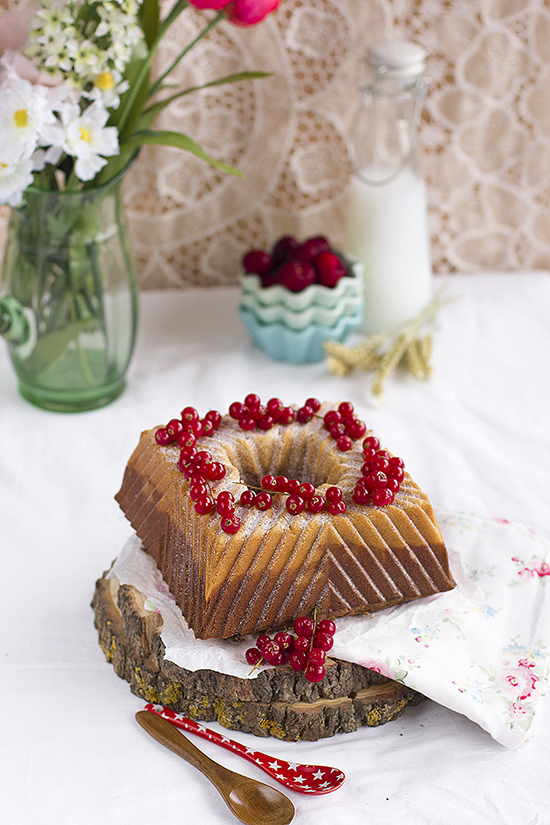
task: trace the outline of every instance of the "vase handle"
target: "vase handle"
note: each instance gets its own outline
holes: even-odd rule
[[[30,332],[29,324],[22,305],[15,297],[8,295],[0,299],[0,333],[5,339],[14,344],[23,344],[28,340]]]

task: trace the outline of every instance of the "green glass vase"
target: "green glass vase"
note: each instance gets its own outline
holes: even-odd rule
[[[0,301],[0,333],[6,338],[22,396],[36,406],[60,412],[75,412],[95,409],[108,404],[121,394],[134,347],[137,321],[137,291],[134,260],[129,240],[122,198],[122,184],[130,164],[117,177],[100,186],[79,191],[52,191],[29,187],[20,206],[11,209],[3,264],[2,283],[4,297]]]

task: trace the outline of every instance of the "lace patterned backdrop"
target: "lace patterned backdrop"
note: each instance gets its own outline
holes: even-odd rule
[[[435,272],[474,272],[486,269],[550,268],[550,2],[541,0],[282,0],[279,10],[258,26],[247,30],[223,23],[180,64],[180,80],[193,86],[234,71],[260,69],[274,73],[270,78],[215,88],[187,96],[163,114],[159,126],[187,132],[211,154],[242,169],[244,180],[225,176],[191,156],[171,148],[146,148],[126,182],[126,199],[142,288],[229,284],[237,281],[240,256],[250,247],[264,247],[281,234],[327,234],[336,245],[341,240],[349,172],[344,143],[358,99],[355,86],[356,66],[371,41],[391,37],[414,39],[429,51],[428,73],[432,80],[420,132],[428,188],[433,262]],[[161,67],[202,27],[205,17],[191,8],[177,22],[158,55]]]

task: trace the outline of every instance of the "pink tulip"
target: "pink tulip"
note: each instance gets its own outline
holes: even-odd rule
[[[232,0],[226,7],[225,5],[227,17],[233,24],[244,26],[252,26],[262,21],[268,14],[272,12],[278,7],[280,0]]]

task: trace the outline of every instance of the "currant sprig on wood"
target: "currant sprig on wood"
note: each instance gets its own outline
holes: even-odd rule
[[[194,407],[183,408],[179,419],[174,419],[156,430],[155,438],[160,447],[176,443],[180,450],[177,466],[189,483],[189,494],[197,514],[207,514],[215,510],[220,517],[220,525],[223,531],[232,534],[237,532],[242,522],[237,513],[236,507],[267,510],[273,505],[273,495],[286,495],[285,505],[288,512],[295,515],[304,511],[314,514],[325,510],[331,515],[343,515],[347,510],[342,491],[338,486],[331,486],[321,495],[313,484],[284,476],[268,474],[261,479],[261,487],[248,486],[237,502],[230,491],[222,490],[216,496],[213,487],[226,476],[226,468],[223,463],[215,461],[209,451],[198,447],[199,440],[213,435],[222,422],[222,414],[212,409],[202,419]],[[392,503],[404,477],[404,465],[402,460],[381,449],[378,439],[368,435],[362,442],[364,462],[352,495],[353,503],[381,507]],[[266,431],[277,425],[287,426],[294,422],[304,425],[318,415],[322,403],[316,398],[308,398],[303,406],[298,409],[284,405],[279,398],[271,398],[264,407],[258,394],[248,394],[243,402],[233,402],[229,408],[229,414],[243,431],[259,430]],[[366,432],[366,423],[356,416],[352,402],[341,402],[337,409],[330,410],[323,415],[323,425],[333,439],[338,450],[346,453]]]
[[[328,618],[317,622],[315,612],[313,618],[304,616],[298,617],[293,624],[294,635],[288,631],[280,631],[274,634],[273,640],[268,634],[261,634],[257,639],[255,647],[247,649],[245,656],[248,663],[253,666],[253,670],[264,662],[273,666],[289,664],[296,672],[303,672],[306,680],[315,683],[321,681],[325,675],[325,666],[326,654],[333,646],[333,637],[336,630],[335,623]]]

